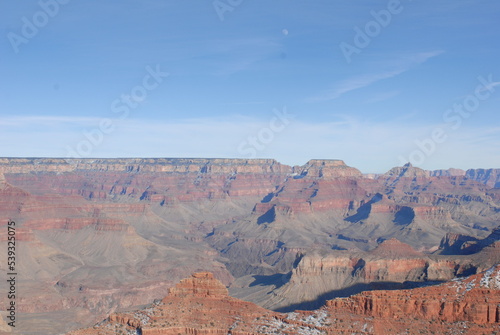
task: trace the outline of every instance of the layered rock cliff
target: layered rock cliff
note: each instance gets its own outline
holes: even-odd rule
[[[466,175],[466,171],[459,169],[450,168],[450,169],[443,170],[445,169],[429,171],[429,176],[437,177],[441,177],[443,176],[447,177],[456,176],[464,176]]]
[[[0,163],[0,227],[15,219],[22,260],[18,268],[23,274],[22,290],[30,293],[19,299],[19,310],[30,315],[23,323],[23,332],[38,329],[42,320],[51,319],[49,333],[57,333],[91,321],[114,310],[142,304],[165,295],[175,282],[195,271],[210,270],[227,285],[240,296],[247,296],[265,306],[300,303],[331,291],[350,292],[351,286],[373,289],[376,281],[394,280],[397,285],[416,278],[421,282],[479,271],[496,259],[498,254],[497,242],[483,245],[477,244],[492,234],[500,221],[500,192],[490,185],[494,174],[441,172],[433,174],[410,166],[395,168],[386,174],[367,177],[339,160],[312,160],[301,166],[289,167],[273,160],[211,159],[66,159],[1,158]],[[390,248],[383,250],[393,237],[415,249],[402,258],[394,257]],[[466,245],[450,237],[444,244],[440,244],[445,235],[471,236]],[[451,248],[447,255],[428,256],[441,246]],[[0,229],[0,242],[5,248],[6,230]],[[475,244],[480,252],[469,249]]]
[[[362,177],[362,173],[358,169],[351,167],[347,166],[344,161],[340,160],[324,160],[314,159],[309,161],[304,165],[295,167],[294,171],[299,178],[303,177],[318,178],[323,178],[348,177],[353,178]]]
[[[491,188],[500,188],[500,169],[468,169],[465,174],[468,178],[479,181]]]
[[[210,272],[196,273],[190,278],[181,281],[162,301],[158,301],[141,310],[112,314],[103,321],[90,328],[73,331],[67,335],[145,334],[150,335],[207,334],[234,334],[239,335],[262,334],[395,334],[420,334],[424,333],[445,334],[490,334],[500,331],[500,267],[498,265],[481,274],[455,280],[439,286],[406,290],[378,291],[367,292],[347,298],[341,298],[329,301],[321,309],[309,312],[299,311],[288,313],[278,313],[269,311],[250,303],[229,297],[222,284],[215,279]]]
[[[401,320],[403,324],[405,319],[414,319],[427,320],[435,323],[442,322],[450,323],[464,321],[478,325],[493,324],[497,330],[500,320],[500,266],[497,265],[482,273],[465,278],[457,279],[445,284],[437,286],[407,290],[379,291],[364,292],[355,296],[328,301],[327,307],[333,315],[338,311],[384,319]]]
[[[254,304],[236,299],[229,296],[225,287],[221,282],[215,279],[211,272],[194,273],[191,277],[183,280],[170,290],[168,296],[145,309],[127,313],[116,313],[111,315],[105,320],[92,328],[79,330],[68,333],[68,335],[80,335],[115,334],[120,332],[129,333],[138,331],[144,335],[211,334],[233,334],[238,335],[269,334],[278,329],[286,329],[290,333],[298,334],[299,329],[309,333],[319,333],[322,327],[312,322],[288,319],[286,315],[266,310]]]
[[[456,277],[472,274],[476,271],[500,262],[500,253],[495,256],[486,257],[485,255],[475,258],[428,255],[418,252],[408,245],[394,239],[383,242],[371,252],[350,252],[344,251],[324,252],[314,252],[304,255],[296,264],[291,272],[288,280],[274,290],[272,296],[262,299],[251,291],[249,295],[240,294],[239,297],[253,300],[268,308],[283,311],[291,311],[295,309],[318,308],[328,299],[347,296],[364,291],[378,289],[391,289],[429,285],[450,280]]]
[[[271,159],[215,159],[193,158],[121,158],[91,159],[37,158],[0,158],[0,172],[4,173],[63,172],[85,171],[118,172],[156,172],[179,173],[213,173],[217,174],[240,173],[250,173],[254,174],[269,173],[290,173],[293,168],[281,164],[275,160]]]

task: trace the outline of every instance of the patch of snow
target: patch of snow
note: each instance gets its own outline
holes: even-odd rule
[[[297,333],[300,335],[319,335],[324,333],[316,329],[306,328],[304,327],[300,327]]]
[[[144,312],[135,312],[134,315],[134,317],[140,321],[142,325],[145,325],[149,323],[151,319],[150,316],[152,314],[147,313],[147,314],[142,313]]]
[[[314,313],[302,319],[303,322],[316,326],[324,326],[326,322],[327,324],[328,315],[326,311],[324,310],[319,310]]]
[[[257,332],[261,334],[274,334],[285,331],[289,330],[293,326],[289,324],[278,319],[274,318],[273,320],[265,325],[262,325],[257,328]]]
[[[466,290],[465,291],[467,292],[474,288],[475,288],[476,284],[475,283],[476,279],[471,280],[468,284],[467,282]]]
[[[457,288],[456,289],[457,294],[460,293],[464,294],[469,291],[476,287],[476,282],[475,284],[476,279],[473,279],[467,282],[468,278],[462,278],[456,278],[452,280],[453,284],[451,287]]]
[[[493,267],[492,267],[485,272],[480,281],[480,287],[484,287],[486,288],[490,287],[491,278],[495,268]]]
[[[319,327],[325,327],[330,321],[328,313],[324,310],[319,310],[310,314],[302,315],[299,313],[294,312],[288,313],[286,319],[282,321],[282,320],[276,318],[267,324],[258,326],[255,330],[260,334],[280,334],[293,332],[294,334],[307,335],[318,335],[325,334],[325,332],[316,328]],[[307,325],[297,325],[292,321],[299,321],[304,323]],[[290,319],[290,323],[286,321]]]
[[[365,332],[366,332],[368,328],[368,324],[366,322],[363,326],[363,327],[362,331]]]

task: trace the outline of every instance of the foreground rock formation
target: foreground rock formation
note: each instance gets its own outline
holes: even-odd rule
[[[407,165],[392,169],[385,174],[367,176],[340,160],[312,160],[301,166],[291,167],[270,159],[84,159],[74,160],[56,159],[0,158],[0,248],[5,250],[7,237],[5,227],[9,219],[16,221],[18,268],[23,277],[19,284],[18,311],[24,315],[18,331],[26,333],[34,330],[48,334],[57,334],[94,323],[117,310],[145,304],[165,296],[174,284],[194,272],[210,271],[228,287],[231,294],[270,309],[282,311],[319,307],[325,300],[380,288],[405,288],[477,273],[500,261],[500,243],[497,228],[500,222],[500,193],[497,169],[426,171]],[[0,262],[0,273],[7,274],[5,264]],[[6,283],[0,280],[0,291],[4,291]]]
[[[326,306],[316,311],[308,312],[276,313],[257,306],[228,296],[227,289],[208,272],[196,273],[189,278],[183,280],[170,291],[168,296],[144,309],[132,312],[116,313],[93,327],[68,333],[68,335],[95,335],[128,334],[159,335],[200,334],[227,334],[240,335],[281,333],[286,334],[399,334],[403,332],[407,334],[445,333],[490,334],[500,330],[500,266],[495,266],[482,273],[434,287],[405,290],[377,291],[367,292],[347,298],[340,298],[328,301]]]
[[[104,335],[121,333],[126,334],[134,334],[138,331],[142,335],[213,334],[222,334],[247,335],[260,333],[269,334],[278,329],[295,329],[301,333],[308,334],[318,332],[322,327],[312,322],[308,323],[295,320],[287,320],[287,315],[273,312],[262,308],[252,303],[246,302],[230,297],[226,288],[221,282],[215,279],[212,273],[206,272],[194,273],[190,278],[185,279],[171,289],[167,297],[143,310],[126,313],[118,313],[110,315],[107,319],[92,328],[79,330],[68,333],[68,335]]]
[[[500,265],[497,265],[482,273],[464,278],[458,278],[448,283],[436,286],[409,290],[374,291],[366,292],[347,298],[338,298],[327,303],[327,309],[333,315],[354,315],[348,320],[353,320],[362,316],[372,318],[373,328],[378,333],[397,333],[410,329],[411,333],[424,333],[428,331],[435,333],[443,333],[492,334],[498,332],[500,327]],[[381,320],[390,320],[387,324]]]

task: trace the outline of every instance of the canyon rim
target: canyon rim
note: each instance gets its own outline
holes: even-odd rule
[[[144,325],[126,314],[135,309],[155,307],[168,296],[222,299],[235,308],[234,314],[214,313],[195,320],[179,318],[178,308],[163,311],[163,317],[175,313],[169,327],[180,333],[197,333],[213,324],[224,324],[216,332],[266,333],[278,325],[290,333],[345,331],[380,333],[381,320],[394,320],[388,333],[414,328],[403,321],[410,313],[420,329],[457,329],[465,324],[470,331],[498,329],[498,311],[495,307],[499,287],[476,286],[456,278],[488,275],[495,278],[500,256],[500,217],[499,169],[485,169],[427,171],[407,164],[382,174],[367,175],[339,160],[312,160],[301,166],[288,166],[270,159],[95,159],[1,158],[0,163],[0,201],[2,229],[0,240],[5,250],[9,241],[8,222],[15,222],[16,254],[16,328],[8,327],[8,313],[2,312],[2,330],[28,334],[61,334],[92,326],[100,331],[103,322],[120,324],[120,331],[132,333]],[[444,293],[450,286],[470,288],[462,299]],[[251,326],[229,327],[238,320],[245,320],[250,310]],[[187,292],[172,287],[194,273],[202,273],[182,282]],[[5,262],[0,271],[5,278],[10,272]],[[364,319],[370,319],[366,327],[356,328]],[[5,280],[0,288],[6,293],[9,289]]]

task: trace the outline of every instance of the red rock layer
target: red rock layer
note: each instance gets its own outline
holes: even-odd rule
[[[378,245],[375,249],[370,252],[370,254],[385,258],[393,259],[396,258],[421,257],[425,256],[422,253],[418,252],[409,245],[401,242],[394,238],[385,241]]]
[[[171,297],[189,297],[214,298],[228,297],[228,290],[221,282],[215,279],[212,273],[208,272],[194,273],[191,278],[184,279],[174,287],[169,290],[169,295],[166,300]]]
[[[188,173],[194,172],[213,173],[282,173],[291,172],[292,168],[281,164],[274,160],[270,159],[211,159],[195,158],[191,159],[187,158],[147,158],[86,159],[38,158],[0,158],[0,173],[20,173],[45,172],[99,171],[130,172],[165,172]]]
[[[302,176],[306,176],[314,178],[323,178],[328,179],[334,177],[361,177],[362,173],[358,169],[347,166],[342,160],[324,160],[314,159],[307,162],[304,166],[298,167],[295,169],[298,174]]]
[[[327,328],[319,324],[306,321],[310,313],[305,313],[301,320],[290,318],[285,314],[273,312],[260,307],[252,303],[242,301],[228,296],[227,290],[223,284],[214,278],[213,274],[208,272],[200,272],[193,275],[177,284],[162,301],[154,304],[143,310],[127,313],[114,313],[105,321],[93,327],[70,332],[68,335],[104,335],[131,332],[139,329],[143,335],[176,335],[181,334],[204,335],[220,334],[247,335],[266,333],[275,333],[279,329],[287,329],[286,333],[297,334],[300,328],[307,333],[324,333]]]
[[[301,311],[285,314],[268,311],[253,304],[228,297],[221,283],[214,279],[212,274],[207,272],[195,274],[191,277],[179,283],[162,302],[156,303],[145,309],[133,312],[112,314],[107,320],[93,327],[71,332],[67,335],[106,335],[131,333],[138,330],[144,335],[171,335],[186,334],[197,335],[228,334],[239,335],[262,334],[397,334],[453,334],[457,333],[472,334],[491,334],[500,331],[500,314],[499,310],[500,296],[500,265],[480,274],[439,286],[404,290],[366,292],[352,297],[328,301],[326,307],[314,312]]]
[[[333,300],[327,302],[327,306],[332,314],[338,311],[379,318],[400,319],[408,318],[410,316],[433,321],[437,320],[448,322],[468,321],[477,324],[500,323],[500,264],[482,274],[474,275],[462,280],[455,280],[449,283],[437,286],[409,290],[377,291],[366,292],[347,298],[341,298]]]

